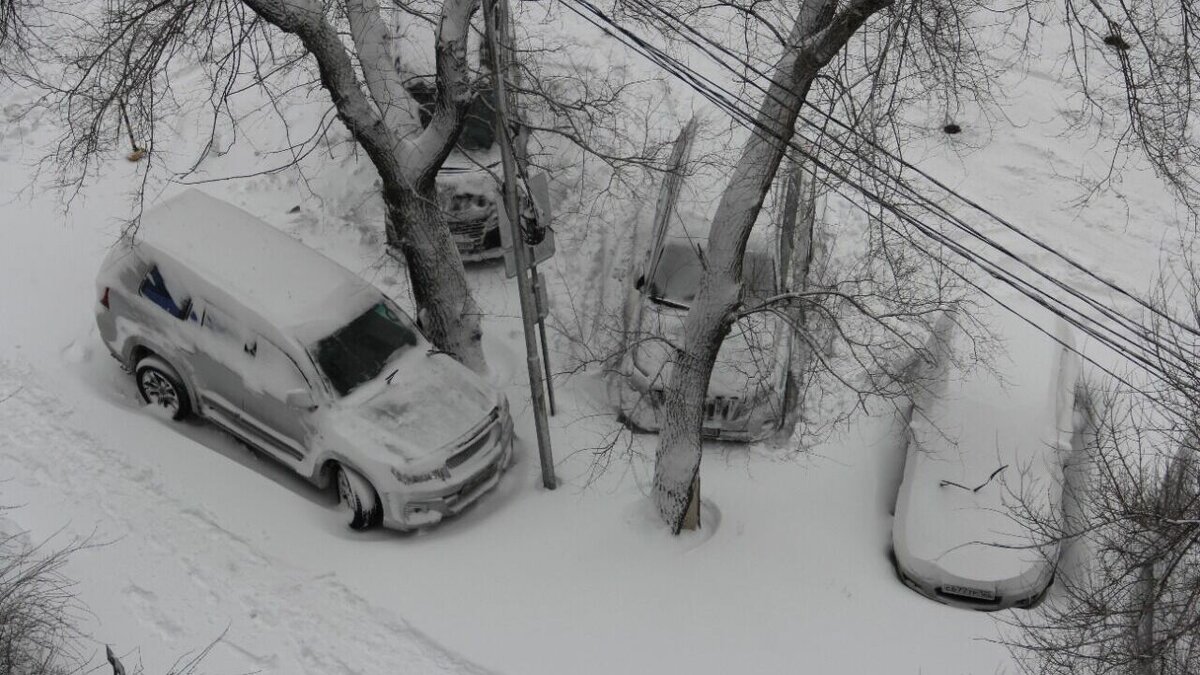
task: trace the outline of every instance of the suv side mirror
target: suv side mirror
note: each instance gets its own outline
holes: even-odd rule
[[[292,408],[304,410],[310,410],[317,407],[316,403],[310,391],[306,389],[297,389],[286,392],[285,396],[285,404]]]

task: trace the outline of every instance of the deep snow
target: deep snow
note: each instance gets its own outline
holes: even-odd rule
[[[30,184],[31,167],[54,132],[48,117],[14,121],[7,107],[0,130],[0,399],[0,450],[0,503],[22,505],[9,515],[38,538],[88,537],[102,545],[79,552],[68,569],[92,614],[87,627],[96,644],[111,643],[120,655],[138,649],[148,672],[163,672],[176,657],[223,635],[203,669],[208,673],[556,673],[745,672],[983,674],[1015,672],[992,616],[944,607],[910,592],[896,579],[886,556],[898,449],[897,425],[883,406],[806,454],[764,446],[709,445],[702,465],[705,528],[674,540],[658,528],[646,496],[654,437],[634,437],[630,458],[595,478],[591,451],[618,428],[594,374],[557,378],[559,413],[551,422],[561,488],[549,493],[540,487],[522,363],[516,293],[497,264],[472,268],[469,276],[488,315],[484,321],[486,352],[517,418],[518,462],[494,493],[454,520],[420,535],[355,534],[344,528],[328,496],[207,425],[165,423],[140,407],[132,382],[105,353],[92,322],[94,273],[127,214],[137,166],[116,155],[64,214],[58,194]],[[1135,168],[1081,209],[1068,203],[1083,189],[1073,179],[1103,172],[1106,147],[1066,133],[1070,91],[1055,73],[1036,64],[1026,76],[1014,73],[1003,85],[1014,96],[1005,121],[963,116],[964,135],[951,142],[935,132],[911,153],[930,171],[1129,287],[1145,288],[1180,217],[1167,193],[1144,168]],[[205,187],[334,257],[403,303],[408,296],[403,270],[382,253],[369,167],[344,158],[308,162],[304,180],[291,173],[246,178]],[[620,236],[611,218],[583,231],[562,232],[558,256],[545,267],[560,317],[572,305],[587,317],[594,270],[604,268],[599,242]],[[272,164],[244,144],[205,165],[214,176]],[[187,119],[179,122],[180,143],[168,156],[186,158]],[[320,115],[323,101],[288,110],[291,116]],[[262,126],[257,143],[268,146],[279,132]],[[154,182],[150,199],[181,189]],[[2,100],[18,102],[28,94],[0,88]],[[567,346],[555,340],[560,369]]]

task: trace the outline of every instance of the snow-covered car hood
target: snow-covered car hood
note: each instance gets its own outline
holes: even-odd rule
[[[384,370],[398,370],[389,385],[382,376],[362,386],[363,391],[356,390],[331,412],[327,421],[330,431],[361,448],[376,448],[386,451],[403,462],[413,462],[432,457],[444,448],[448,455],[452,449],[446,446],[478,426],[497,404],[497,396],[479,377],[447,355],[427,353],[423,350],[414,350]]]
[[[754,315],[743,319],[734,325],[722,343],[711,376],[708,395],[712,397],[751,397],[775,386],[773,379],[783,355],[778,352],[778,319],[765,315]],[[643,303],[640,343],[634,357],[637,366],[663,386],[670,381],[673,351],[667,344],[683,345],[683,326],[687,310],[664,306],[648,300]]]
[[[1008,442],[997,433],[987,440],[976,434],[960,436],[955,446],[927,423],[914,423],[903,485],[895,516],[895,544],[898,556],[908,565],[927,568],[927,574],[990,586],[1003,595],[1004,586],[1032,584],[1045,575],[1047,564],[1057,556],[1057,546],[1043,544],[1019,517],[1025,507],[1051,518],[1062,507],[1061,460],[1051,442],[1036,440],[1022,448],[996,446]],[[980,406],[981,414],[987,414],[986,406]]]

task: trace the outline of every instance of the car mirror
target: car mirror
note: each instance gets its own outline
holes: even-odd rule
[[[285,398],[285,402],[288,407],[305,410],[309,410],[317,407],[311,392],[305,389],[295,389],[286,393]]]

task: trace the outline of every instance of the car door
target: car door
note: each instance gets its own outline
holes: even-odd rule
[[[288,403],[288,393],[300,391],[314,394],[312,386],[295,361],[286,351],[267,338],[257,335],[253,346],[252,365],[244,379],[243,406],[248,420],[268,450],[282,459],[299,463],[308,453],[307,442],[312,432],[310,421],[311,410],[294,407]]]
[[[684,177],[684,170],[690,158],[690,152],[697,125],[694,117],[681,131],[675,141],[669,163],[669,169],[661,187],[650,237],[645,250],[645,258],[641,266],[638,287],[643,297],[655,274],[666,240],[670,224],[680,193]]]
[[[242,375],[250,366],[251,356],[243,329],[224,311],[205,299],[194,302],[193,313],[197,316],[199,325],[195,351],[191,358],[202,411],[204,415],[235,432],[244,432],[246,424],[243,403],[245,388]]]
[[[674,142],[666,176],[661,186],[654,219],[647,237],[638,232],[633,259],[635,281],[627,292],[624,308],[624,335],[626,340],[640,341],[643,307],[663,253],[670,225],[682,187],[686,165],[690,158],[691,145],[697,128],[697,121],[693,118],[682,129]],[[626,353],[624,369],[631,367],[630,354]]]

